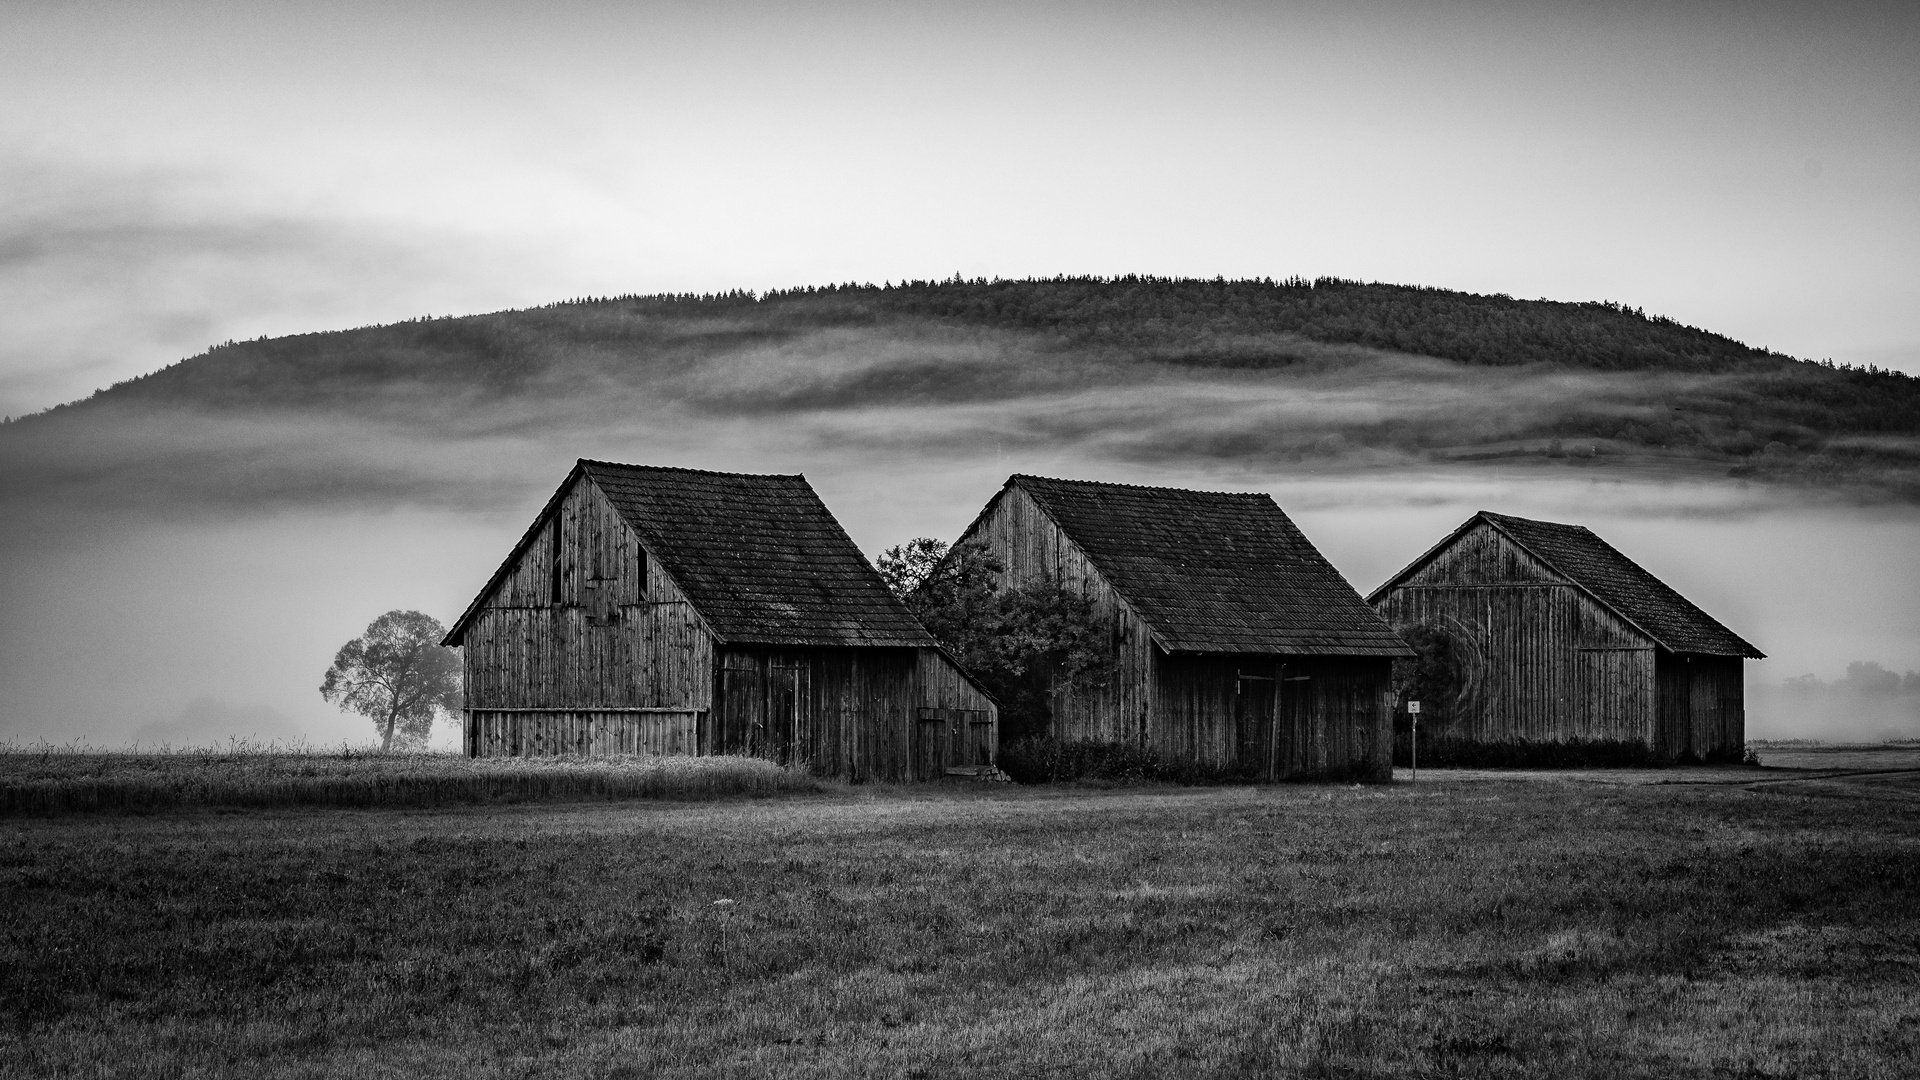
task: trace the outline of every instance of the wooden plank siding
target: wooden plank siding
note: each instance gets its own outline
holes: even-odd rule
[[[966,709],[987,717],[988,731],[968,733],[997,744],[992,702],[932,649],[763,646],[724,647],[716,693],[720,704],[702,752],[750,754],[806,764],[816,773],[856,780],[904,780],[942,775],[950,759],[945,749],[931,755],[918,745],[920,712],[927,708]]]
[[[1052,736],[1063,740],[1146,743],[1150,741],[1149,717],[1154,707],[1153,675],[1155,647],[1149,627],[1104,578],[1070,537],[1023,491],[1015,487],[1004,492],[963,540],[982,539],[1005,568],[1005,581],[1016,584],[1049,579],[1092,599],[1096,616],[1110,626],[1117,663],[1114,676],[1104,688],[1082,693],[1060,693],[1054,698]]]
[[[1387,658],[1164,653],[1156,656],[1154,748],[1160,755],[1216,767],[1245,767],[1262,781],[1334,775],[1364,775],[1384,779],[1391,776],[1392,700],[1391,661]]]
[[[1483,524],[1469,531],[1376,601],[1376,609],[1402,633],[1429,626],[1453,639],[1462,684],[1444,733],[1477,741],[1565,741],[1570,739],[1650,741],[1654,738],[1654,644],[1649,638],[1489,526]]]
[[[957,771],[989,771],[997,765],[999,736],[997,705],[939,649],[921,649],[917,651],[916,690],[916,718],[911,755],[916,778],[929,779]]]
[[[1736,657],[1664,652],[1657,663],[1658,695],[1658,732],[1654,749],[1664,758],[1706,757],[1738,751],[1744,744],[1744,688],[1742,660]]]
[[[466,702],[473,709],[588,707],[663,708],[703,711],[711,707],[712,640],[699,617],[656,561],[648,559],[643,580],[639,541],[589,480],[580,482],[561,501],[554,516],[487,600],[465,639]],[[554,529],[559,529],[558,596],[554,592]]]
[[[604,756],[624,754],[691,754],[697,752],[700,711],[679,711],[469,710],[466,752],[472,756]]]

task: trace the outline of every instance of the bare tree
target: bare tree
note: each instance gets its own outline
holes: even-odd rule
[[[382,752],[390,751],[397,734],[405,744],[424,745],[436,715],[460,709],[462,693],[459,662],[454,650],[440,645],[446,631],[435,619],[416,611],[391,611],[375,619],[363,635],[341,646],[325,676],[319,692],[329,702],[372,719],[382,738]]]

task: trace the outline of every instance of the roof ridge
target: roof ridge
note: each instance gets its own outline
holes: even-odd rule
[[[1580,531],[1598,537],[1590,528],[1582,524],[1550,521],[1482,510],[1477,512],[1477,516],[1485,517],[1491,520],[1524,522],[1529,524],[1549,526]]]
[[[787,479],[804,478],[804,473],[748,473],[701,469],[686,467],[637,464],[600,459],[578,458],[576,466],[597,466],[627,470],[653,472],[668,472],[723,477],[763,479]]]
[[[1271,494],[1263,491],[1216,491],[1155,485],[1132,484],[1120,482],[1073,479],[1016,473],[1009,476],[1008,483],[1020,480],[1035,480],[1050,483],[1067,484],[1094,487],[1116,488],[1154,492],[1170,492],[1182,494],[1216,496],[1238,498],[1272,499]]]

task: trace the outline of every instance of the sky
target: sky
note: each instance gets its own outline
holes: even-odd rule
[[[1135,273],[1237,277],[1330,275],[1561,300],[1610,299],[1799,357],[1920,370],[1920,4],[1567,2],[836,4],[36,2],[0,6],[0,415],[32,413],[234,340],[517,307],[584,295],[765,289],[851,280]],[[868,553],[916,535],[953,537],[1010,471],[1271,492],[1363,593],[1480,507],[1587,523],[1774,655],[1748,668],[1753,686],[1810,671],[1834,679],[1852,659],[1920,668],[1920,511],[1808,502],[1665,481],[1632,487],[1481,473],[1344,479],[1130,452],[1125,428],[1002,448],[1007,415],[959,411],[832,420],[980,436],[966,453],[883,456],[867,430],[827,430],[805,417],[656,430],[641,426],[449,447],[513,478],[512,498],[259,506],[198,516],[107,507],[82,531],[40,530],[17,510],[46,492],[1,489],[0,739],[196,739],[218,733],[360,738],[362,722],[331,712],[314,691],[332,648],[393,606],[453,617],[499,558],[576,454],[746,471],[804,471]],[[418,448],[377,432],[346,448],[338,431],[212,432],[242,471],[262,445],[398,462]],[[1166,404],[1109,398],[1058,417],[1146,415]],[[1756,695],[1756,732],[1820,734],[1766,708]],[[1327,401],[1295,396],[1273,407],[1314,415]]]
[[[0,8],[0,415],[37,411],[230,340],[537,304],[576,295],[762,289],[845,280],[1072,274],[1333,275],[1567,300],[1611,299],[1796,356],[1920,370],[1920,6],[1896,3],[783,4],[42,2]]]

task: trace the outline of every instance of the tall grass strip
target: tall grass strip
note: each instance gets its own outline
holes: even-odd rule
[[[276,753],[116,753],[15,750],[0,750],[0,816],[48,815],[80,812],[207,807],[263,808],[292,806],[421,807],[495,803],[647,799],[700,800],[806,794],[824,789],[809,773],[760,759],[740,757],[634,757],[603,759],[469,759],[446,754]]]

